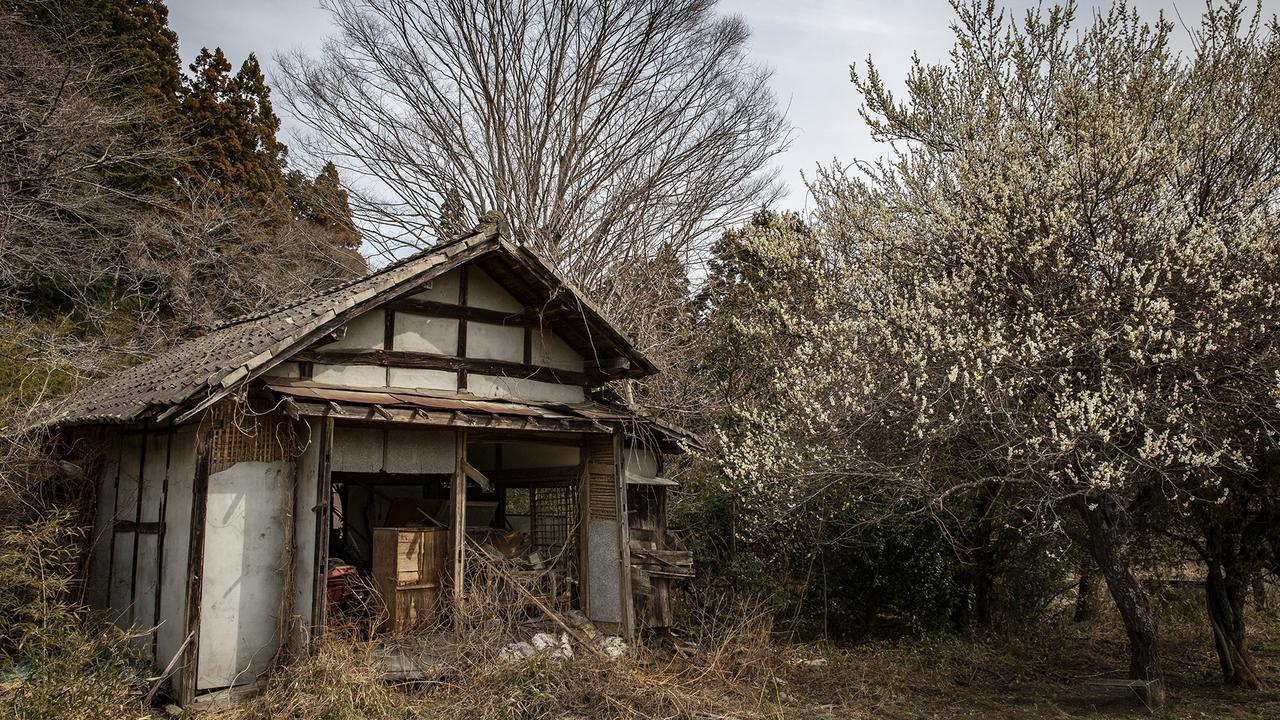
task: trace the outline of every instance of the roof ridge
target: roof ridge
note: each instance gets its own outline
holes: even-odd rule
[[[447,240],[438,242],[378,269],[357,277],[342,281],[322,290],[264,309],[237,316],[211,328],[210,332],[216,332],[245,323],[265,318],[348,288],[356,284],[397,269],[420,259],[424,256],[440,251],[452,245],[471,238],[485,231],[487,223],[482,222],[469,231]]]

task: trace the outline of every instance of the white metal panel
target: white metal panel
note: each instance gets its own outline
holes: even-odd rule
[[[524,311],[524,306],[487,274],[477,267],[468,266],[467,305],[470,306],[516,313]]]
[[[289,379],[295,379],[301,377],[300,367],[297,362],[287,361],[274,366],[263,374],[268,377],[277,377]]]
[[[108,607],[110,582],[112,542],[116,495],[116,483],[119,471],[120,437],[116,431],[106,431],[103,440],[103,462],[99,478],[99,486],[95,511],[95,524],[91,540],[89,581],[85,600],[92,609],[104,609]]]
[[[114,532],[109,604],[114,622],[123,629],[131,626],[133,567],[136,533],[130,532]],[[120,468],[115,506],[115,520],[136,521],[143,436],[137,433],[123,434],[121,440]]]
[[[659,456],[654,449],[641,446],[632,446],[627,448],[624,458],[626,473],[648,478],[657,477],[660,470]]]
[[[453,304],[458,304],[460,295],[460,270],[453,270],[431,280],[428,287],[410,297],[414,299]]]
[[[389,387],[412,389],[434,389],[455,391],[458,385],[458,375],[456,371],[415,368],[393,368],[388,368]]]
[[[339,426],[334,428],[331,463],[333,471],[346,472],[379,472],[383,470],[384,456],[384,430],[373,428],[347,427]]]
[[[453,473],[455,460],[454,451],[455,432],[450,431],[410,430],[388,430],[386,436],[386,444],[384,471],[390,473]]]
[[[532,333],[531,359],[534,364],[580,372],[584,370],[585,364],[583,357],[571,348],[565,341],[552,331],[546,328],[535,328]]]
[[[317,519],[316,503],[321,444],[320,440],[322,419],[308,419],[309,442],[296,462],[295,493],[293,504],[294,536],[293,619],[290,627],[298,630],[290,636],[291,649],[299,653],[311,635],[311,613],[315,575],[315,538]]]
[[[385,317],[382,309],[374,309],[358,316],[349,321],[344,325],[345,335],[338,341],[321,346],[321,350],[351,350],[384,349],[385,331]]]
[[[379,366],[363,365],[332,365],[316,364],[313,368],[313,380],[320,383],[356,387],[385,387],[387,383],[387,369]]]
[[[181,649],[187,633],[186,620],[189,546],[193,488],[196,468],[196,443],[197,433],[193,427],[175,432],[171,438],[165,511],[160,604],[160,624],[157,630],[156,664],[162,671]],[[175,679],[181,674],[176,672],[172,675]]]
[[[550,383],[520,378],[483,375],[473,373],[468,375],[468,390],[477,396],[497,398],[511,398],[536,401],[561,402],[572,403],[585,401],[585,393],[581,386]]]
[[[524,329],[518,326],[508,326],[477,322],[467,322],[467,357],[518,362],[523,361]]]
[[[588,584],[590,615],[591,621],[620,623],[622,619],[622,598],[620,572],[621,558],[619,546],[618,524],[614,521],[590,520],[588,527],[588,565],[589,571]]]
[[[459,321],[453,318],[441,318],[402,312],[395,312],[394,350],[433,353],[451,355],[456,355],[458,347]]]
[[[197,690],[252,683],[263,672],[278,649],[287,570],[284,526],[293,504],[291,475],[295,472],[292,462],[240,462],[209,477],[202,587]]]

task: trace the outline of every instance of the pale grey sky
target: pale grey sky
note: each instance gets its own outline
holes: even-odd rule
[[[753,29],[752,52],[756,59],[774,70],[773,87],[795,130],[792,145],[777,163],[790,192],[783,206],[803,210],[806,200],[801,171],[811,174],[815,164],[877,158],[882,154],[855,113],[861,101],[849,80],[849,63],[863,64],[869,54],[876,61],[887,81],[900,88],[914,50],[926,61],[942,60],[951,46],[953,12],[944,0],[721,0],[721,12],[741,14]],[[271,74],[273,54],[292,49],[316,50],[330,30],[329,17],[316,0],[169,0],[171,26],[178,34],[184,64],[190,62],[203,46],[221,46],[236,65],[251,51],[255,52]],[[1204,5],[1202,0],[1137,0],[1131,3],[1145,19],[1162,10],[1176,22],[1179,14],[1189,23],[1196,23]],[[1098,7],[1108,7],[1110,2],[1079,1],[1081,19],[1087,18]],[[1019,12],[1036,4],[1028,0],[1004,0],[1003,5]],[[1280,14],[1280,0],[1262,0],[1264,15]],[[1186,33],[1178,29],[1177,36],[1185,50]]]

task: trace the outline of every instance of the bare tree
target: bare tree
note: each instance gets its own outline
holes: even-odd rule
[[[11,288],[27,283],[34,272],[49,276],[70,292],[116,278],[122,268],[117,261],[122,246],[139,242],[136,209],[150,200],[111,180],[112,174],[159,162],[175,162],[179,156],[176,145],[147,123],[151,110],[138,102],[123,102],[112,88],[110,63],[87,60],[54,47],[11,10],[0,11],[0,287]]]
[[[553,0],[503,3],[479,0],[325,0],[339,30],[316,59],[297,53],[280,58],[282,73],[275,83],[288,109],[308,130],[295,146],[336,161],[351,184],[353,209],[383,253],[424,245],[443,233],[459,197],[471,215],[492,208],[503,212],[521,238],[538,246],[579,282],[599,289],[617,262],[654,258],[664,246],[688,260],[697,260],[714,235],[776,197],[777,186],[767,164],[786,144],[787,126],[767,86],[768,74],[746,58],[747,27],[741,19],[715,17],[713,0]]]
[[[3,357],[15,373],[26,373],[36,380],[10,383],[0,395],[0,426],[11,415],[10,404],[29,404],[130,359],[164,348],[185,331],[304,294],[365,271],[366,265],[333,225],[302,219],[283,226],[259,212],[220,201],[206,184],[173,182],[158,188],[121,180],[142,169],[173,169],[186,159],[184,144],[148,104],[121,89],[120,77],[131,68],[67,29],[64,37],[51,37],[58,29],[35,26],[20,13],[0,7],[0,308],[8,316],[0,335],[20,339],[21,358]],[[45,389],[49,367],[71,380]],[[46,327],[32,318],[63,318],[71,321]]]

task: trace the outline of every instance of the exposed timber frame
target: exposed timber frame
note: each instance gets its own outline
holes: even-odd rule
[[[475,358],[414,351],[390,351],[378,349],[358,350],[300,351],[292,357],[298,361],[333,365],[348,364],[367,365],[394,368],[425,369],[441,370],[509,377],[572,385],[595,386],[602,384],[606,378],[600,375],[518,362]],[[465,331],[459,330],[459,353],[466,351],[460,344],[465,342]],[[458,388],[465,389],[461,381]],[[465,327],[464,321],[459,327]]]

